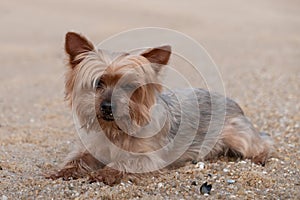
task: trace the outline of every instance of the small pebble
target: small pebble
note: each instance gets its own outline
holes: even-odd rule
[[[196,160],[192,160],[192,162],[191,163],[195,165],[198,163]]]
[[[161,188],[163,185],[163,183],[158,183],[158,188]]]
[[[226,173],[230,171],[229,170],[228,168],[224,168],[223,171],[224,172]]]
[[[196,181],[192,181],[191,185],[196,186],[197,186],[197,182]]]
[[[203,170],[205,166],[206,165],[202,162],[198,162],[195,166],[195,167],[200,169]]]
[[[201,185],[200,190],[201,194],[210,194],[211,188],[212,190],[212,185],[210,184],[208,185],[206,181],[205,183]]]
[[[228,184],[234,184],[235,182],[235,180],[229,179],[227,181]]]

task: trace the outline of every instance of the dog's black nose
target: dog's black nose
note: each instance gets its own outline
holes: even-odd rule
[[[112,107],[111,102],[107,101],[103,101],[101,104],[101,111],[107,112],[110,113],[112,112]]]
[[[103,101],[100,106],[100,110],[102,114],[103,118],[104,119],[108,121],[112,121],[114,120],[112,110],[112,105],[110,101]]]

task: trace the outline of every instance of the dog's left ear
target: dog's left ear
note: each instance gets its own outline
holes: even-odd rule
[[[81,62],[83,58],[80,59],[76,58],[79,55],[86,52],[92,51],[94,50],[94,46],[87,38],[80,34],[73,32],[68,32],[65,37],[65,50],[66,52],[69,56],[69,61],[72,68],[74,68],[77,64]]]
[[[154,69],[157,72],[159,72],[162,66],[167,64],[170,58],[171,52],[171,46],[169,45],[165,45],[163,46],[157,47],[149,49],[142,53],[141,55],[149,60],[151,63],[158,64]]]

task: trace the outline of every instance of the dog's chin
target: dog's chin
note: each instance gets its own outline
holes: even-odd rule
[[[136,131],[136,120],[135,122],[133,118],[132,120],[130,116],[109,116],[111,115],[106,116],[102,116],[98,115],[97,117],[101,127],[104,128],[115,129],[126,133],[129,135],[131,135],[135,133]]]
[[[109,115],[107,116],[103,116],[102,119],[107,122],[111,122],[115,121],[115,117],[114,119],[113,115]]]
[[[110,123],[115,121],[115,117],[112,115],[105,115],[97,114],[97,118],[99,122],[106,123]]]
[[[119,117],[111,115],[102,116],[98,115],[97,117],[99,122],[101,122],[101,124],[106,124],[110,126],[113,126],[118,124],[123,118],[124,117]]]

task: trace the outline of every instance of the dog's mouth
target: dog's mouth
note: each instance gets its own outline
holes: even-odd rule
[[[108,114],[101,116],[102,119],[106,121],[114,121],[115,120],[113,114],[111,113],[109,114]],[[98,116],[98,118],[99,118],[99,117]]]
[[[117,117],[119,116],[115,116],[111,113],[107,114],[99,113],[98,115],[97,113],[97,118],[100,119],[104,120],[105,121],[110,122],[118,120],[121,120],[122,118],[121,116]]]
[[[99,120],[103,120],[109,122],[111,122],[115,120],[115,118],[113,114],[112,113],[106,114],[101,113],[97,113],[96,118]]]

